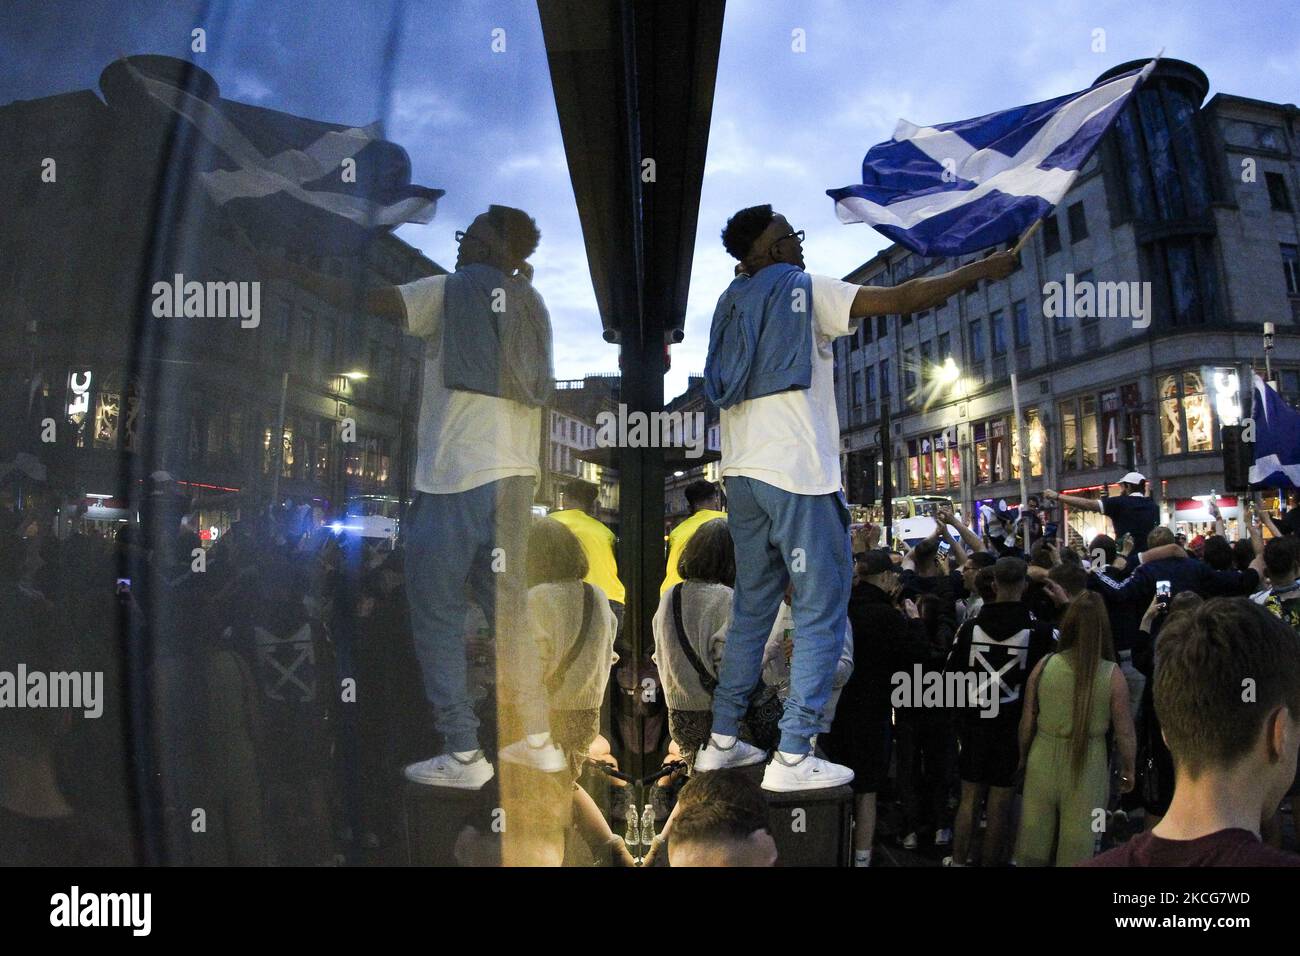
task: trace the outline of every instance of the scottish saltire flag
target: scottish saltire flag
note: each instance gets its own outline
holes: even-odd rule
[[[1300,487],[1300,413],[1291,407],[1256,374],[1253,379],[1254,402],[1252,415],[1255,425],[1254,461],[1249,470],[1250,484],[1268,487]]]
[[[862,184],[828,190],[842,223],[865,222],[908,249],[927,257],[958,255],[977,251],[1018,237],[1032,223],[1053,211],[1111,124],[1157,63],[1154,59],[1145,66],[1077,93],[958,122],[922,127],[900,119],[892,139],[872,147],[863,159]]]
[[[192,158],[206,194],[248,232],[270,242],[322,255],[356,253],[381,232],[407,222],[431,222],[443,190],[410,184],[410,160],[402,147],[381,137],[378,124],[348,128],[228,100],[200,90],[186,90],[163,70],[153,70],[155,58],[144,56],[119,60],[129,82],[118,73],[110,85],[115,106],[130,111],[161,111],[170,121],[186,123],[198,139]]]

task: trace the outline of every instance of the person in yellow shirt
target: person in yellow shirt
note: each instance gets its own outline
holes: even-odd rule
[[[661,586],[661,596],[683,580],[678,571],[678,562],[689,540],[701,526],[711,520],[727,517],[721,509],[721,495],[718,486],[714,483],[699,479],[685,487],[685,494],[691,514],[674,528],[668,536],[668,553],[665,578]]]
[[[625,589],[618,576],[615,548],[616,537],[610,529],[592,515],[596,505],[598,489],[594,484],[576,479],[565,486],[564,499],[566,509],[554,512],[549,516],[567,527],[578,539],[588,560],[589,569],[585,581],[603,589],[621,625],[623,607],[625,600]]]

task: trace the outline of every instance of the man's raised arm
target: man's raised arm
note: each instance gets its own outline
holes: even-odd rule
[[[938,276],[916,278],[895,286],[862,286],[856,294],[850,313],[853,318],[880,315],[908,313],[924,310],[938,305],[967,286],[981,279],[1000,279],[1010,275],[1017,265],[1017,258],[1008,251],[1003,251]]]
[[[257,260],[261,278],[286,280],[311,293],[341,311],[351,310],[356,302],[356,284],[314,271],[277,256],[258,251]],[[403,299],[396,286],[386,285],[366,289],[363,304],[366,311],[402,327],[406,321],[406,313]]]
[[[1043,492],[1043,496],[1048,500],[1059,501],[1073,508],[1081,510],[1089,510],[1100,513],[1104,512],[1101,499],[1092,499],[1069,495],[1065,495],[1049,489]]]

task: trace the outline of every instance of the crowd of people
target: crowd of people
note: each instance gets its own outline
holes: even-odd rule
[[[1104,534],[1070,547],[1040,534],[1054,524],[1038,511],[992,509],[980,535],[949,510],[936,513],[932,534],[901,548],[881,547],[881,527],[867,524],[853,534],[855,567],[845,629],[856,636],[834,673],[838,692],[812,742],[816,752],[852,772],[855,865],[870,866],[875,853],[934,849],[945,865],[1297,865],[1294,828],[1283,826],[1296,780],[1296,749],[1300,742],[1300,648],[1292,617],[1300,590],[1300,538],[1265,515],[1238,549],[1220,533],[1181,544],[1157,519],[1141,474],[1123,478],[1124,503],[1099,499],[1121,539]],[[715,675],[725,655],[733,556],[724,518],[701,525],[681,552],[682,609],[672,609],[666,593],[655,631],[674,739],[697,773],[709,717],[709,676],[681,663],[690,644],[702,670]],[[778,614],[770,644],[790,638],[787,621]],[[756,750],[774,747],[743,727]],[[887,836],[876,829],[883,810],[891,821]],[[754,848],[736,844],[744,859]]]

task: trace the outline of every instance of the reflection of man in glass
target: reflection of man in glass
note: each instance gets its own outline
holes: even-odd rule
[[[767,205],[740,210],[723,229],[723,245],[742,265],[715,310],[705,371],[706,392],[721,407],[722,465],[737,563],[732,617],[714,699],[712,735],[694,764],[697,772],[755,764],[767,758],[763,751],[737,739],[740,722],[759,681],[764,647],[788,582],[793,584],[792,611],[795,629],[790,692],[784,707],[779,747],[764,774],[764,789],[787,791],[835,786],[851,781],[854,771],[814,756],[812,748],[843,644],[852,571],[847,508],[841,488],[840,443],[833,379],[833,339],[853,334],[865,316],[921,311],[936,305],[977,279],[1006,277],[1017,259],[1001,252],[941,276],[919,278],[891,287],[866,287],[804,272],[802,235]]]
[[[405,521],[405,571],[415,647],[436,728],[444,739],[444,753],[406,767],[407,779],[431,785],[478,790],[495,774],[482,749],[468,691],[465,633],[468,591],[483,610],[496,641],[500,703],[508,705],[511,743],[501,749],[500,759],[549,773],[563,772],[569,765],[551,738],[537,649],[528,626],[526,598],[526,547],[540,451],[541,408],[552,395],[551,332],[546,307],[529,282],[533,270],[527,261],[541,238],[533,220],[521,210],[493,205],[457,235],[459,249],[454,273],[367,291],[366,310],[404,324],[407,332],[427,340],[419,417],[414,501]],[[345,306],[351,304],[351,286],[279,261],[276,270],[316,293]]]

